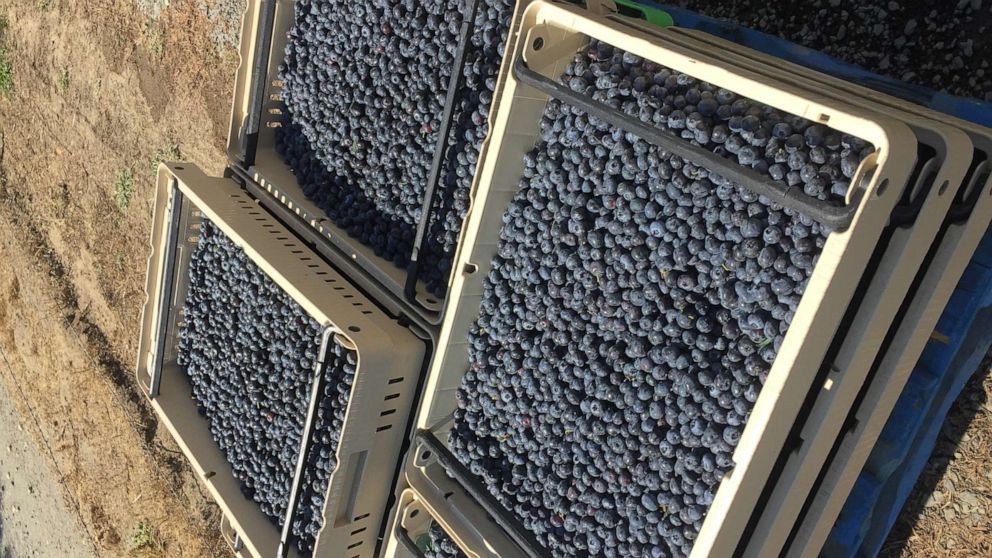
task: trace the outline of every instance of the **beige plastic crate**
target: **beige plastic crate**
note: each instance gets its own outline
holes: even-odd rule
[[[567,6],[536,2],[526,10],[520,32],[523,48],[513,54],[513,63],[521,56],[529,68],[556,79],[573,53],[592,37],[620,47],[639,56],[766,103],[871,141],[878,149],[877,155],[864,161],[853,184],[863,186],[864,195],[848,197],[857,210],[849,227],[830,235],[787,336],[756,403],[734,457],[737,468],[723,480],[695,546],[694,555],[732,553],[826,352],[897,199],[907,184],[915,161],[916,137],[898,120],[783,84],[771,84],[754,73],[712,60],[703,60],[697,54],[676,45],[662,44],[657,38],[637,28]],[[474,198],[454,267],[461,272],[455,276],[450,294],[453,306],[446,315],[417,424],[424,429],[443,422],[455,409],[454,394],[468,365],[466,332],[478,313],[483,283],[495,251],[502,214],[517,188],[523,156],[538,141],[537,127],[548,96],[519,81],[504,63],[505,84],[476,179]],[[437,433],[442,440],[445,436],[443,426]]]
[[[418,547],[421,538],[426,536],[432,525],[437,523],[468,558],[482,558],[515,555],[515,547],[505,545],[503,554],[499,553],[492,547],[492,543],[508,545],[513,544],[501,539],[505,536],[497,529],[491,529],[488,539],[474,537],[478,533],[460,532],[457,528],[458,522],[452,522],[437,515],[434,510],[439,507],[444,513],[451,509],[448,503],[453,501],[460,505],[459,510],[469,510],[468,515],[457,518],[459,522],[467,522],[481,526],[480,533],[486,533],[486,524],[491,524],[491,520],[467,497],[459,486],[449,479],[445,494],[440,495],[442,506],[433,505],[412,488],[404,490],[394,513],[385,548],[383,558],[422,558],[423,554]]]
[[[768,500],[744,549],[744,556],[779,556],[810,491],[824,465],[879,351],[878,343],[861,342],[867,332],[886,331],[892,327],[895,314],[920,269],[959,188],[966,188],[972,178],[968,172],[975,157],[975,149],[968,135],[958,128],[918,115],[912,105],[891,99],[884,105],[874,99],[850,95],[837,86],[840,80],[810,71],[784,70],[774,66],[779,60],[715,37],[695,38],[702,34],[671,28],[656,32],[684,46],[765,75],[841,99],[849,99],[869,109],[901,119],[909,125],[921,144],[933,148],[937,153],[930,172],[921,172],[915,190],[920,191],[919,182],[929,179],[932,186],[914,227],[896,231],[865,297],[876,308],[870,313],[862,306],[848,338],[831,364],[831,371],[807,416],[805,424],[799,432],[800,444],[789,456],[780,474],[776,477]]]
[[[977,185],[982,188],[978,201],[967,220],[950,226],[943,238],[904,317],[902,325],[897,329],[888,352],[878,366],[874,382],[869,386],[861,403],[854,411],[855,426],[840,439],[836,452],[825,470],[822,481],[810,498],[808,510],[800,519],[793,542],[782,554],[788,557],[817,557],[871,452],[953,291],[980,242],[992,222],[992,187],[985,182]]]
[[[969,199],[974,195],[980,196],[968,218],[960,222],[948,223],[928,267],[923,271],[920,285],[896,330],[888,351],[882,358],[860,404],[853,412],[856,423],[850,431],[843,434],[836,452],[826,469],[822,483],[811,496],[810,508],[800,520],[793,542],[785,551],[787,556],[814,556],[819,552],[897,399],[952,291],[992,219],[992,202],[985,193],[992,194],[992,179],[989,175],[992,152],[992,130],[852,84],[827,77],[797,65],[774,59],[695,30],[671,29],[676,33],[735,59],[766,65],[773,75],[829,90],[833,89],[850,98],[861,98],[906,111],[959,128],[967,134],[974,146],[974,153],[959,196]],[[746,555],[779,555],[789,531],[784,528],[783,520],[763,520],[755,532],[756,537],[766,533],[767,539],[762,543],[754,540]],[[778,507],[775,502],[768,509],[779,511],[779,517],[795,507]]]
[[[278,67],[283,61],[288,31],[293,24],[296,0],[248,0],[247,10],[243,19],[240,50],[241,64],[237,73],[227,149],[229,160],[243,167],[249,176],[278,203],[283,205],[359,266],[392,295],[402,300],[408,271],[376,255],[372,249],[353,238],[327,218],[323,210],[306,198],[293,173],[275,149],[275,131],[280,127],[285,107],[281,99],[282,83],[277,77]],[[413,306],[420,316],[434,324],[439,324],[449,298],[439,299],[428,292],[423,282],[418,282]],[[249,130],[257,128],[257,148],[253,162],[246,162],[245,155],[251,144]],[[512,21],[518,21],[530,0],[518,0]],[[263,86],[258,100],[253,99],[252,85],[254,79],[263,79]],[[512,33],[507,40],[507,53],[515,47],[515,37]],[[257,123],[251,122],[257,102],[261,116]],[[490,106],[490,123],[497,104],[495,100]],[[486,8],[480,1],[480,10]]]
[[[211,438],[206,419],[198,415],[185,372],[176,363],[176,350],[190,254],[197,242],[200,219],[209,218],[273,280],[325,328],[325,345],[331,339],[358,353],[358,363],[337,451],[338,466],[330,477],[324,512],[324,526],[317,538],[314,557],[373,557],[386,516],[417,385],[426,357],[426,341],[390,317],[269,214],[232,179],[208,177],[189,164],[160,165],[152,236],[137,371],[138,382],[150,396],[152,405],[226,515],[229,539],[237,535],[246,556],[276,556],[281,534],[253,502],[243,496],[226,460]],[[318,396],[311,395],[309,425]],[[168,242],[173,233],[177,242]]]
[[[232,553],[238,558],[245,558],[249,556],[244,553],[245,547],[244,543],[226,515],[222,515],[220,525],[220,531],[222,537],[229,547]]]

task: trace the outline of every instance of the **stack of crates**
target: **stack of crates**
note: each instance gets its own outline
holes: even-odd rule
[[[970,320],[983,306],[978,293],[992,262],[970,262],[992,221],[992,131],[699,32],[671,26],[665,12],[639,9],[630,1],[590,0],[585,7],[556,2],[521,0],[517,5],[489,119],[489,134],[481,153],[445,299],[432,296],[418,279],[415,266],[402,270],[348,236],[305,197],[299,182],[275,150],[275,135],[284,115],[277,72],[296,7],[292,0],[250,0],[246,14],[228,148],[231,167],[224,178],[210,178],[190,164],[163,163],[159,171],[137,376],[152,405],[223,511],[222,533],[237,556],[295,556],[290,526],[297,508],[322,386],[324,356],[333,342],[357,354],[357,364],[313,556],[346,558],[417,557],[429,549],[429,531],[440,529],[468,557],[548,556],[531,533],[447,447],[458,390],[468,366],[468,332],[476,317],[507,207],[518,188],[526,154],[540,139],[539,122],[549,100],[557,99],[665,149],[734,177],[740,185],[833,227],[732,457],[736,466],[720,483],[693,546],[692,556],[812,556],[843,542],[830,529],[848,523],[862,525],[843,504],[870,471],[881,488],[907,460],[871,452],[887,443],[886,419],[903,411],[897,401],[905,386],[929,397],[914,437],[931,436],[961,378],[917,381],[916,364],[946,367],[958,347],[938,353],[927,344],[933,330],[953,333],[953,344],[963,344],[965,326],[938,319],[946,305]],[[307,418],[283,529],[277,528],[243,492],[190,395],[190,382],[177,357],[192,254],[208,218],[323,329],[322,358],[315,363]],[[870,142],[877,150],[860,163],[843,205],[827,205],[728,162],[561,85],[559,79],[574,54],[592,41],[602,41],[660,65]],[[963,276],[975,283],[970,299],[954,289]]]

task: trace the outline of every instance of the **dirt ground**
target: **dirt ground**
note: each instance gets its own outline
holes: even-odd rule
[[[230,13],[231,0],[87,0],[0,0],[0,16],[9,23],[0,40],[12,69],[13,90],[0,96],[0,344],[10,366],[0,365],[0,382],[43,460],[64,506],[59,509],[79,528],[72,552],[49,550],[52,556],[222,556],[228,553],[218,535],[219,516],[168,434],[159,428],[133,377],[150,226],[153,168],[161,159],[189,159],[213,174],[223,169],[231,86],[238,59],[218,36],[218,28],[231,22],[217,20],[217,13]],[[899,538],[889,551],[908,556],[992,556],[988,518],[992,512],[992,479],[986,465],[992,435],[991,380],[971,386],[985,394],[947,468],[933,471],[941,482],[953,474],[953,486],[937,505],[922,507],[921,519],[904,518],[895,532]],[[946,509],[981,509],[984,522],[969,526]],[[54,521],[38,521],[38,530],[55,524],[53,536],[72,538],[73,530]],[[204,9],[223,4],[223,11]]]
[[[988,465],[992,450],[992,374],[988,374],[992,359],[987,357],[978,374],[963,389],[940,433],[935,450],[909,498],[881,553],[886,558],[905,557],[924,558],[938,556],[950,556],[982,558],[992,556],[992,468]]]
[[[35,443],[46,450],[68,508],[77,516],[88,540],[77,541],[79,552],[61,556],[83,555],[91,547],[104,556],[210,556],[227,554],[218,534],[219,517],[168,434],[160,430],[133,377],[148,242],[154,162],[164,159],[191,159],[213,173],[221,171],[233,75],[238,59],[230,52],[218,55],[205,15],[193,1],[174,1],[153,20],[131,1],[0,0],[0,15],[8,21],[3,40],[12,69],[13,89],[0,100],[0,257],[0,345],[11,364],[2,377],[21,416],[36,418]]]
[[[49,466],[48,457],[40,447],[34,443],[28,431],[36,426],[29,417],[21,416],[14,403],[16,397],[8,391],[4,382],[0,382],[0,556],[11,558],[22,556],[45,556],[49,555],[91,557],[96,556],[94,549],[87,548],[84,543],[89,540],[78,518],[63,499],[61,485],[51,481],[59,475]],[[61,537],[38,538],[37,525],[59,526]],[[0,353],[0,369],[7,374],[5,353]]]

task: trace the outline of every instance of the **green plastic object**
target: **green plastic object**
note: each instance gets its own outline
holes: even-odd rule
[[[416,545],[421,552],[426,553],[432,549],[432,543],[430,537],[428,533],[424,533],[417,538]]]
[[[613,0],[618,7],[619,11],[622,15],[637,16],[659,27],[669,27],[674,25],[674,19],[665,11],[654,7],[643,5],[631,0]]]

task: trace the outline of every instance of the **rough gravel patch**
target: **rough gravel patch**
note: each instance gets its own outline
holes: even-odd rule
[[[197,0],[198,7],[206,14],[208,20],[212,26],[211,37],[219,52],[224,52],[233,49],[237,49],[240,41],[242,18],[246,8],[246,0]]]
[[[888,558],[905,557],[972,556],[992,556],[992,471],[987,464],[992,453],[992,360],[991,353],[955,402],[939,435],[935,449],[908,499],[879,556]]]
[[[136,0],[138,7],[151,18],[157,19],[165,9],[169,7],[171,0]]]

